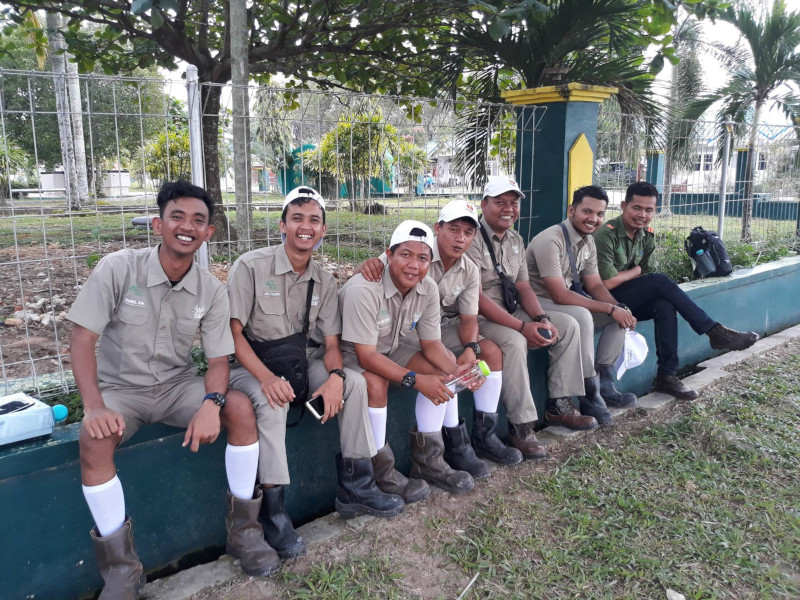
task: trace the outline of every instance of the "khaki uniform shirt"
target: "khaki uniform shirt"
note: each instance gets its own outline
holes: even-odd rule
[[[519,233],[511,229],[507,230],[502,239],[497,236],[481,216],[480,221],[491,241],[495,255],[504,272],[505,276],[513,282],[528,281],[528,270],[523,240]],[[503,307],[503,294],[499,276],[496,270],[482,235],[478,230],[465,255],[480,268],[482,291],[491,299]]]
[[[443,321],[452,319],[462,314],[467,315],[477,315],[480,287],[480,273],[478,267],[464,255],[446,272],[439,253],[438,245],[434,244],[433,256],[427,276],[437,283],[441,306],[441,317]],[[380,257],[381,262],[386,265],[388,260],[384,252]]]
[[[71,321],[102,336],[97,356],[98,378],[105,383],[138,386],[152,386],[195,371],[190,351],[196,334],[200,332],[204,352],[207,358],[226,356],[235,352],[229,323],[230,313],[224,285],[208,272],[193,263],[187,274],[173,288],[157,257],[160,245],[151,249],[123,250],[107,255],[95,267],[68,314]]]
[[[547,288],[543,281],[543,277],[561,277],[567,289],[571,286],[573,280],[568,252],[562,228],[557,224],[546,229],[535,236],[531,241],[526,252],[530,283],[536,295],[545,298],[550,298]],[[589,235],[585,236],[576,231],[567,218],[564,222],[568,230],[570,243],[576,260],[576,268],[579,275],[594,274],[598,272],[597,255],[593,237]]]
[[[655,237],[652,229],[642,230],[637,231],[634,239],[629,239],[621,215],[603,224],[593,235],[597,250],[598,269],[601,279],[606,280],[612,278],[621,271],[627,270],[638,264],[641,268],[642,274],[656,272],[655,247]]]
[[[415,331],[421,340],[441,340],[439,294],[435,282],[428,276],[420,282],[403,298],[393,283],[387,266],[380,282],[368,282],[360,273],[354,276],[339,290],[339,304],[342,317],[342,351],[356,353],[353,344],[375,345],[379,353],[386,355],[391,354],[405,337]]]
[[[245,335],[257,341],[269,341],[286,337],[302,331],[307,302],[308,282],[313,279],[314,283],[309,320],[310,324],[309,337],[318,345],[322,345],[324,337],[338,335],[341,331],[336,293],[338,284],[333,276],[312,259],[302,276],[294,272],[283,244],[247,252],[239,257],[230,270],[227,282],[232,318],[238,319],[243,324]]]

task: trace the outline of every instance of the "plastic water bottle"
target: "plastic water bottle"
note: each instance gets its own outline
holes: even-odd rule
[[[486,362],[484,361],[479,361],[468,371],[449,381],[444,384],[448,386],[455,385],[455,392],[461,391],[469,387],[472,383],[486,378],[491,372]]]
[[[700,249],[696,252],[695,261],[697,272],[702,278],[712,274],[716,271],[716,265],[712,257],[702,249]]]

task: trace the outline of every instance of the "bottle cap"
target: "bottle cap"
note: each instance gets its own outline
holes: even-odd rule
[[[486,362],[481,360],[477,364],[481,372],[485,377],[490,375],[491,372]]]
[[[61,404],[52,405],[52,409],[55,422],[61,422],[67,419],[68,415],[68,411],[67,407]]]

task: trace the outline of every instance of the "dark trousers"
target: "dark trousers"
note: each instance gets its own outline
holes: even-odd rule
[[[706,333],[717,324],[684,293],[668,276],[658,273],[652,273],[643,275],[620,285],[610,292],[620,302],[626,304],[638,320],[654,320],[658,373],[664,375],[674,374],[678,366],[678,345],[677,314],[681,315],[698,335]]]

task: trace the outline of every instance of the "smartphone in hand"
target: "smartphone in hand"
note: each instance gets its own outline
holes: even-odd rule
[[[325,411],[323,398],[321,395],[317,395],[310,398],[305,404],[308,410],[317,420],[321,420],[323,416]]]

